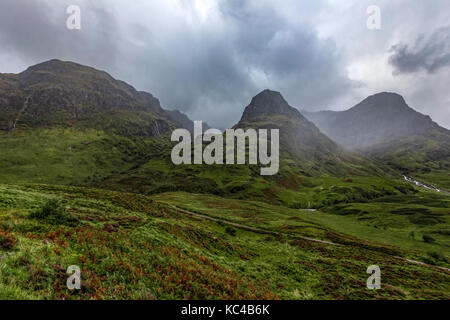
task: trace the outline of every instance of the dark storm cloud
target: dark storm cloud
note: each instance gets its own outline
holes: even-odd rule
[[[344,66],[332,41],[319,39],[314,27],[309,25],[295,26],[279,13],[273,3],[269,5],[252,1],[222,1],[219,6],[220,26],[213,22],[199,29],[180,26],[180,35],[172,41],[167,41],[163,44],[150,41],[146,43],[146,47],[132,51],[133,61],[141,66],[137,72],[142,75],[137,82],[160,97],[166,106],[179,108],[195,116],[201,116],[214,125],[223,126],[230,126],[239,119],[243,109],[254,95],[267,88],[281,91],[292,105],[299,107],[304,106],[322,108],[339,95],[344,93],[351,85],[345,74]]]
[[[55,58],[65,59],[89,64],[99,67],[107,67],[114,63],[117,56],[117,48],[113,35],[110,31],[116,27],[114,16],[103,7],[92,2],[71,0],[51,1],[42,0],[38,1],[20,0],[1,0],[0,5],[0,46],[16,57],[20,57],[27,63],[36,63]],[[65,27],[68,16],[66,12],[67,7],[72,4],[79,5],[82,9],[82,21],[84,26],[90,25],[90,33],[76,30],[69,30]]]
[[[0,72],[19,72],[31,65],[54,58],[73,61],[107,71],[117,78],[126,81],[140,90],[148,91],[160,99],[165,108],[176,108],[186,112],[191,118],[205,120],[214,126],[224,128],[235,124],[252,97],[267,88],[281,92],[290,104],[301,109],[311,110],[342,106],[350,107],[348,96],[354,95],[361,98],[375,90],[402,90],[407,98],[414,95],[414,88],[425,87],[419,78],[404,77],[397,87],[384,88],[386,77],[381,77],[379,83],[373,81],[375,76],[360,68],[354,81],[349,80],[348,68],[361,57],[377,59],[377,54],[384,53],[389,36],[396,33],[397,28],[404,27],[408,36],[393,48],[391,63],[397,73],[410,73],[422,70],[434,88],[449,78],[437,72],[450,64],[450,49],[449,28],[437,29],[448,24],[448,20],[433,19],[433,27],[420,21],[421,17],[436,16],[448,5],[442,0],[439,5],[429,6],[418,1],[419,9],[409,11],[410,16],[400,9],[411,1],[395,2],[395,7],[388,10],[387,1],[383,1],[384,33],[368,32],[364,21],[352,19],[353,15],[365,17],[365,6],[354,0],[343,1],[347,6],[324,0],[311,1],[303,0],[206,0],[134,1],[131,6],[129,0],[0,0]],[[421,95],[420,104],[426,104],[434,118],[448,119],[448,108],[438,107],[448,105],[448,96],[437,92],[434,96]],[[79,5],[82,11],[82,30],[70,30],[66,29],[67,7],[72,4]],[[424,30],[439,30],[414,42],[410,39]],[[406,21],[419,21],[417,25],[403,23],[406,14]]]
[[[428,37],[422,36],[416,41],[414,45],[402,44],[394,45],[391,49],[393,53],[390,57],[389,61],[394,66],[396,73],[412,73],[424,70],[429,73],[433,73],[445,67],[450,66],[450,27],[438,29]]]
[[[293,26],[279,11],[275,3],[267,4],[257,1],[219,1],[215,18],[193,25],[168,12],[165,30],[158,25],[157,18],[152,11],[157,12],[157,4],[145,15],[124,21],[120,7],[109,6],[109,1],[55,1],[1,0],[0,5],[0,44],[29,65],[53,58],[70,60],[103,69],[143,90],[151,92],[160,99],[166,108],[178,108],[221,127],[230,126],[238,120],[243,109],[253,96],[262,90],[268,88],[281,91],[293,106],[322,107],[349,88],[350,82],[346,77],[332,40],[320,39],[312,25]],[[79,4],[82,10],[82,31],[72,31],[65,29],[66,9],[69,4]],[[193,2],[182,1],[185,10],[193,10]],[[153,25],[147,21],[155,21]]]
[[[243,8],[242,1],[228,1],[223,9],[231,19],[231,23],[239,28],[234,44],[243,62],[243,68],[249,66],[264,73],[267,77],[267,85],[282,92],[294,106],[323,107],[337,96],[350,88],[351,84],[346,75],[343,62],[337,51],[333,41],[319,38],[313,26],[307,24],[294,26],[290,21],[276,11],[273,6],[259,6],[255,8],[249,0]]]

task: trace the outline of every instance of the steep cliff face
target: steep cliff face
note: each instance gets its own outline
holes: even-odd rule
[[[242,117],[241,122],[251,121],[255,119],[260,118],[264,116],[279,115],[289,117],[300,121],[307,122],[307,121],[301,114],[298,110],[290,106],[288,103],[279,92],[268,90],[264,90],[253,98],[250,103],[245,109]],[[310,127],[312,128],[315,126],[310,123]]]
[[[253,98],[251,102],[246,108],[240,121],[234,128],[247,128],[251,127],[255,128],[280,129],[280,144],[283,151],[296,158],[320,161],[327,159],[336,159],[339,152],[338,146],[321,132],[313,123],[309,121],[296,109],[290,106],[280,93],[275,91],[265,90]]]

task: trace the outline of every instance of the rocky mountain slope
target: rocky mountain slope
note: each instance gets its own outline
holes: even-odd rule
[[[6,182],[17,182],[66,183],[87,184],[113,174],[129,170],[170,149],[169,135],[174,128],[190,128],[192,121],[186,118],[181,121],[162,108],[158,99],[146,92],[140,92],[124,82],[113,78],[108,73],[71,62],[52,60],[31,67],[19,74],[0,74],[0,173],[0,178]]]
[[[260,176],[260,165],[186,165],[176,166],[171,163],[170,154],[152,160],[134,170],[106,178],[97,186],[127,191],[138,190],[142,193],[152,194],[168,191],[180,190],[189,192],[208,193],[245,199],[261,199],[272,202],[303,206],[318,205],[336,198],[345,199],[353,193],[364,193],[364,197],[369,195],[374,197],[385,192],[396,192],[391,183],[392,176],[387,175],[388,170],[365,158],[344,150],[322,133],[296,109],[290,106],[279,92],[265,90],[254,97],[244,111],[241,120],[232,128],[237,129],[280,129],[280,170],[275,176]],[[368,186],[363,177],[371,177],[372,185]],[[348,185],[341,190],[336,186],[343,183]],[[329,188],[319,187],[320,183],[329,184]],[[387,183],[377,184],[387,178]],[[350,184],[343,181],[352,181]],[[311,191],[317,187],[317,191]],[[305,196],[311,200],[305,200]]]
[[[333,159],[338,160],[338,155],[341,151],[337,145],[322,133],[319,130],[313,123],[308,120],[296,109],[289,105],[279,92],[265,90],[253,98],[251,102],[245,109],[241,119],[234,127],[239,128],[280,129],[280,143],[283,150],[291,156],[301,159],[307,159],[317,161],[322,161],[326,159]]]
[[[439,126],[428,116],[422,114],[409,107],[401,95],[386,92],[370,96],[352,108],[342,112],[324,111],[304,114],[312,121],[326,134],[333,140],[350,149],[356,150],[387,164],[405,174],[409,174],[424,178],[445,187],[450,187],[450,131]]]
[[[266,90],[255,96],[245,110],[241,119],[235,128],[255,128],[280,129],[280,169],[278,175],[271,177],[261,177],[259,165],[174,166],[170,157],[171,147],[170,134],[173,129],[182,127],[191,128],[193,122],[180,113],[164,110],[157,99],[150,94],[141,92],[101,71],[74,63],[52,60],[32,67],[17,75],[2,75],[0,83],[1,110],[0,121],[0,146],[3,151],[0,156],[0,177],[5,181],[93,185],[100,187],[144,193],[155,193],[174,190],[218,194],[226,196],[252,198],[294,205],[307,196],[308,204],[321,205],[329,201],[343,201],[355,193],[362,194],[363,198],[385,193],[393,185],[384,182],[386,169],[368,159],[344,150],[322,133],[296,109],[290,106],[278,92]],[[318,185],[318,179],[329,179],[325,183],[330,183],[330,188],[309,192]],[[337,191],[334,187],[345,181],[354,181],[343,190]],[[372,177],[372,186],[367,185],[366,181],[357,182],[358,177]],[[381,179],[378,187],[372,187],[377,179]]]
[[[190,119],[187,115],[178,110],[168,110],[167,113],[168,113],[171,120],[176,123],[179,124],[180,128],[184,128],[189,130],[192,134],[194,130],[194,121]],[[206,122],[203,122],[203,131],[205,131],[211,128]]]
[[[81,127],[100,128],[122,134],[152,137],[170,133],[173,128],[185,125],[186,119],[181,119],[168,112],[161,107],[159,100],[149,93],[138,91],[124,82],[113,78],[108,73],[74,63],[57,60],[51,60],[31,67],[19,74],[0,74],[0,129],[7,130],[13,130],[19,127],[31,127],[69,125]]]
[[[362,150],[370,148],[378,144],[397,139],[409,137],[413,135],[425,135],[434,130],[445,131],[445,129],[441,128],[428,116],[422,114],[409,107],[402,96],[394,93],[388,93],[384,92],[369,97],[350,109],[341,112],[325,111],[314,113],[307,113],[307,116],[326,134],[331,138],[341,144],[349,148]]]

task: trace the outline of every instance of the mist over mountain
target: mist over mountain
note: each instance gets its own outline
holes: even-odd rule
[[[282,147],[293,155],[304,158],[325,157],[332,156],[338,152],[338,146],[321,132],[313,123],[308,120],[296,109],[289,105],[279,92],[269,90],[265,90],[253,98],[249,105],[245,109],[241,119],[233,128],[249,128],[280,129],[280,142]]]
[[[447,130],[440,127],[428,116],[422,114],[409,107],[402,96],[394,93],[383,92],[369,97],[350,109],[341,112],[329,111],[324,111],[309,113],[306,114],[324,133],[337,142],[349,148],[362,150],[367,149],[377,144],[417,135],[424,135],[429,133],[433,130]]]
[[[279,92],[273,91],[266,89],[252,98],[250,104],[246,107],[242,116],[241,121],[242,122],[250,121],[261,117],[273,115],[282,115],[294,118],[299,120],[303,122],[308,122],[301,114],[298,110],[290,106],[287,102]],[[315,126],[311,124],[310,127],[312,128]]]
[[[377,171],[367,159],[361,158],[350,152],[346,151],[319,130],[316,125],[303,116],[297,109],[289,105],[288,103],[279,92],[268,90],[264,90],[253,98],[250,103],[245,109],[241,119],[233,128],[275,129],[279,129],[280,139],[280,154],[282,159],[292,159],[301,170],[296,173],[310,175],[327,173],[340,176],[352,171],[357,172],[366,170],[373,173]],[[359,167],[354,165],[356,164],[362,165]]]
[[[370,161],[345,150],[339,145],[364,152],[366,156],[373,157],[403,172],[431,172],[435,167],[446,170],[450,151],[448,130],[441,128],[429,118],[408,107],[403,98],[397,94],[383,93],[369,97],[356,106],[344,112],[331,112],[305,113],[313,122],[304,117],[296,108],[291,107],[278,91],[264,90],[253,98],[234,128],[280,129],[280,154],[282,159],[291,159],[298,170],[294,174],[312,175],[325,173],[340,176],[353,172],[364,172],[372,174],[379,171]],[[170,145],[169,136],[175,128],[185,128],[193,132],[193,121],[177,110],[168,111],[163,108],[158,99],[149,93],[138,91],[126,83],[115,79],[105,72],[71,62],[51,60],[31,67],[19,74],[0,74],[0,129],[8,132],[26,129],[65,128],[91,129],[116,135],[121,142],[106,139],[98,152],[113,145],[120,151],[116,156],[131,160],[122,163],[126,167],[146,162],[149,157],[168,153]],[[146,138],[164,137],[155,144],[141,141],[136,145],[121,140],[135,137]],[[209,129],[208,125],[204,123],[204,130]],[[126,157],[120,156],[124,152]]]
[[[92,0],[0,0],[0,236],[0,301],[75,300],[147,301],[147,314],[162,312],[167,319],[198,318],[221,318],[223,314],[288,319],[311,299],[314,314],[322,312],[319,303],[333,300],[450,301],[450,130],[450,0],[396,0],[362,1],[188,0],[157,1]],[[320,111],[325,105],[343,111]],[[159,302],[173,299],[171,309]],[[287,306],[278,307],[280,301],[294,301]]]
[[[168,113],[171,120],[180,125],[180,128],[184,128],[188,130],[192,133],[194,132],[194,121],[190,119],[187,115],[182,112],[178,110],[168,110],[167,113]],[[205,131],[211,128],[206,122],[202,122],[203,127],[203,131]]]
[[[391,167],[399,172],[432,182],[441,186],[448,186],[450,181],[448,171],[450,167],[450,131],[439,126],[428,116],[422,114],[409,107],[402,96],[394,93],[383,92],[369,97],[352,108],[345,111],[325,111],[305,113],[322,131],[335,141],[349,149],[356,150]]]

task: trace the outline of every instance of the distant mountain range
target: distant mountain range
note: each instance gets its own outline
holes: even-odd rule
[[[3,177],[6,181],[49,182],[104,185],[129,191],[156,192],[175,189],[222,194],[235,194],[257,196],[292,202],[294,198],[286,200],[286,188],[296,193],[307,178],[328,176],[340,179],[353,176],[369,176],[375,179],[386,175],[400,177],[407,173],[447,188],[450,152],[449,131],[440,127],[429,118],[408,107],[400,95],[389,93],[382,93],[370,97],[349,110],[341,112],[302,113],[289,105],[279,92],[265,90],[253,98],[234,128],[249,128],[280,129],[281,167],[278,177],[262,179],[252,166],[227,166],[175,167],[170,162],[170,133],[176,128],[193,129],[193,122],[181,112],[165,110],[152,94],[138,91],[124,82],[115,79],[105,72],[71,62],[52,60],[31,67],[19,74],[0,74],[0,129],[5,133],[0,136],[0,141],[8,150],[0,161],[3,168]],[[57,135],[68,136],[63,139],[54,140]]]
[[[176,143],[171,141],[172,130],[182,127],[192,131],[193,122],[181,112],[165,110],[152,94],[139,91],[101,71],[74,63],[52,60],[29,68],[20,74],[0,74],[0,258],[1,264],[0,299],[193,299],[292,299],[449,299],[449,237],[450,179],[448,131],[408,107],[401,96],[384,93],[370,97],[354,108],[344,112],[302,113],[287,102],[279,92],[264,90],[251,100],[234,128],[279,129],[280,147],[279,172],[271,176],[262,176],[259,164],[174,165],[170,154]],[[383,290],[366,290],[366,267],[378,263],[383,271]],[[83,278],[81,291],[68,290],[66,268],[70,265],[80,266]]]
[[[177,127],[190,129],[193,125],[191,120],[185,115],[178,111],[167,111],[162,108],[158,99],[149,93],[136,90],[131,86],[122,81],[115,79],[105,72],[71,62],[65,62],[58,60],[51,60],[31,67],[19,74],[0,74],[0,129],[7,130],[12,130],[22,126],[31,127],[62,125],[69,125],[98,128],[140,136],[158,136],[169,133],[172,129]]]
[[[169,114],[169,118],[174,122],[178,124],[179,128],[181,128],[188,129],[192,134],[194,131],[194,122],[185,114],[178,110],[167,110],[169,111],[165,111]],[[202,122],[203,126],[203,131],[205,131],[211,128],[206,122]]]
[[[438,125],[428,116],[422,114],[409,107],[402,96],[394,93],[383,92],[369,97],[350,109],[338,112],[334,111],[304,112],[307,117],[312,121],[327,135],[332,139],[348,149],[360,152],[377,160],[381,161],[406,174],[410,174],[424,178],[438,184],[450,187],[450,182],[449,172],[450,168],[450,131]],[[435,176],[438,171],[440,176]]]
[[[298,162],[300,166],[305,167],[309,164],[308,170],[315,168],[319,171],[325,171],[341,169],[345,161],[341,160],[351,155],[346,153],[333,141],[321,132],[313,123],[308,120],[296,109],[289,105],[279,92],[269,90],[265,90],[253,98],[250,103],[245,109],[241,119],[233,128],[280,129],[280,143],[281,151],[285,157],[294,159]]]

